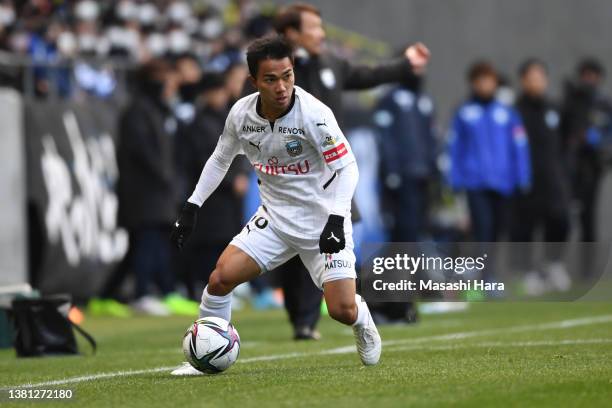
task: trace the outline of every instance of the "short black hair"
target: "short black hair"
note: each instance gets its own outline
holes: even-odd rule
[[[577,73],[580,75],[590,72],[594,73],[602,77],[605,76],[605,69],[602,64],[597,58],[591,57],[586,57],[581,60],[578,64],[577,69]]]
[[[293,54],[293,49],[289,43],[281,37],[274,35],[255,40],[247,49],[247,63],[250,75],[256,77],[258,70],[260,61],[269,59],[279,60],[288,57],[293,65],[294,61]]]
[[[523,78],[531,69],[535,67],[539,67],[543,69],[545,73],[548,73],[548,68],[545,62],[538,58],[528,58],[520,64],[518,71],[519,78]]]

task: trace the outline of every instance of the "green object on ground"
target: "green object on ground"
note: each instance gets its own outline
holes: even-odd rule
[[[186,298],[176,293],[173,293],[166,296],[163,300],[164,304],[172,314],[179,316],[190,316],[196,319],[199,313],[199,303]]]
[[[110,317],[127,318],[132,316],[132,312],[128,306],[117,301],[113,299],[92,298],[88,303],[87,308],[87,313],[92,316],[103,317]]]

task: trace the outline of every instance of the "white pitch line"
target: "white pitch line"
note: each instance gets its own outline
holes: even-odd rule
[[[152,369],[133,370],[112,372],[108,373],[101,373],[58,380],[36,383],[27,383],[15,386],[0,388],[0,390],[6,390],[18,388],[33,388],[78,383],[88,381],[109,378],[121,377],[153,373],[167,371],[176,368],[176,366],[169,367],[160,367]]]
[[[514,333],[530,331],[537,331],[563,329],[587,325],[606,323],[612,322],[612,315],[602,315],[602,316],[582,318],[572,319],[555,322],[527,325],[515,326],[504,328],[490,329],[451,333],[447,334],[397,340],[384,341],[383,344],[388,346],[393,345],[437,341],[456,340],[497,334],[502,333]]]
[[[564,339],[566,340],[546,341],[547,340],[539,341],[502,342],[484,342],[434,346],[426,345],[421,345],[391,346],[385,349],[387,352],[410,351],[414,351],[418,350],[425,351],[437,351],[454,350],[470,348],[482,348],[505,347],[532,347],[555,346],[573,345],[596,344],[608,344],[612,343],[612,339]]]
[[[399,340],[393,340],[382,342],[386,346],[392,346],[392,350],[402,350],[398,346],[434,341],[456,340],[502,333],[513,333],[529,331],[563,329],[580,326],[612,322],[612,315],[598,316],[565,320],[554,322],[494,329],[452,333],[443,335],[429,336]],[[0,388],[0,391],[18,388],[32,388],[80,383],[94,380],[148,374],[173,370],[174,366],[149,369],[109,372],[36,383],[27,383],[10,387]],[[351,345],[317,352],[299,352],[274,355],[260,356],[238,360],[238,362],[247,363],[262,361],[270,361],[317,355],[342,354],[355,352],[355,346]],[[538,342],[514,342],[524,346],[529,343],[534,344]],[[496,342],[489,342],[487,347],[492,347]],[[568,342],[572,340],[566,340],[564,344],[573,344]]]

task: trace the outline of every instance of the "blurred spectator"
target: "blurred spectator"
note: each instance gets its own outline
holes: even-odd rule
[[[413,75],[413,64],[418,63],[420,69],[427,63],[428,53],[424,57],[425,47],[411,47],[413,52],[406,50],[405,57],[391,62],[373,67],[355,65],[346,60],[325,51],[324,41],[326,36],[319,9],[309,4],[297,3],[280,10],[274,21],[274,28],[297,48],[294,68],[296,84],[317,97],[330,108],[341,125],[343,121],[342,98],[343,90],[356,89],[366,89],[382,84],[401,80]],[[319,307],[322,295],[313,283],[298,256],[279,268],[283,281],[283,289],[285,293],[285,305],[294,328],[295,339],[315,339],[319,337],[316,326],[320,316]],[[353,205],[353,221],[358,221],[357,208]]]
[[[248,173],[250,166],[241,156],[232,165],[225,178],[215,192],[202,207],[202,214],[209,214],[200,218],[196,233],[180,254],[181,271],[185,273],[189,295],[193,299],[202,292],[209,275],[214,269],[217,258],[232,237],[238,233],[242,227],[242,199],[248,187]],[[225,85],[225,77],[220,73],[206,73],[199,83],[199,95],[197,112],[192,123],[182,128],[178,135],[179,167],[188,187],[196,184],[202,171],[203,164],[214,151],[219,137],[223,130],[229,107],[230,94]]]
[[[534,236],[541,228],[544,242],[549,243],[546,247],[546,261],[540,272],[528,266],[526,270],[525,284],[528,294],[536,295],[541,294],[550,286],[559,290],[569,290],[570,280],[562,260],[563,244],[568,239],[569,223],[569,181],[564,166],[564,157],[561,151],[561,137],[559,131],[560,116],[557,107],[547,98],[548,82],[548,72],[544,63],[536,59],[529,59],[520,66],[519,73],[521,84],[521,92],[516,105],[523,121],[529,142],[532,173],[532,182],[531,189],[528,193],[516,195],[510,231],[511,239],[516,242],[530,242],[537,240]],[[529,263],[532,254],[521,253],[519,257]]]
[[[287,38],[296,48],[295,67],[296,85],[300,86],[318,98],[332,109],[338,120],[342,125],[342,90],[349,90],[368,89],[382,84],[401,81],[406,79],[413,75],[413,69],[421,70],[427,62],[428,56],[424,57],[421,53],[422,48],[413,46],[406,49],[404,57],[375,66],[356,65],[347,60],[334,55],[326,51],[324,42],[326,35],[319,10],[314,6],[304,3],[298,3],[280,10],[275,19],[274,24],[276,31]]]
[[[383,181],[383,194],[384,206],[390,213],[392,221],[390,228],[392,242],[417,242],[421,240],[427,226],[428,192],[429,183],[437,174],[436,160],[437,154],[437,143],[433,125],[434,106],[432,99],[422,91],[423,78],[418,75],[403,81],[400,86],[393,89],[380,100],[374,114],[374,120],[380,135],[379,141],[381,162],[380,176]]]
[[[379,140],[380,170],[380,177],[383,183],[381,196],[391,242],[417,242],[422,240],[428,226],[429,193],[431,181],[436,177],[437,171],[436,167],[437,145],[433,125],[434,105],[430,97],[423,92],[423,77],[415,75],[407,78],[397,87],[388,92],[379,102],[374,115],[374,121],[380,136]],[[377,323],[411,323],[417,320],[415,303],[395,303],[370,304],[373,317]]]
[[[612,105],[610,101],[602,92],[601,88],[605,75],[604,69],[600,62],[592,58],[587,58],[580,62],[577,68],[577,77],[573,80],[566,83],[565,93],[562,111],[561,129],[564,140],[564,146],[568,157],[573,189],[573,197],[577,202],[580,215],[581,241],[588,242],[593,242],[597,240],[596,221],[596,207],[602,172],[602,161],[601,152],[602,142],[608,142],[612,136]]]
[[[228,89],[230,96],[230,105],[232,105],[239,99],[243,96],[246,81],[248,77],[248,69],[245,63],[233,63],[228,69],[226,73],[226,88]]]
[[[456,190],[466,190],[471,220],[473,238],[480,242],[493,242],[498,240],[502,231],[508,199],[517,190],[528,191],[531,182],[528,141],[520,118],[517,112],[495,99],[498,83],[497,72],[489,62],[477,62],[470,67],[468,77],[471,93],[470,98],[459,107],[454,116],[450,131],[450,184]]]
[[[169,62],[155,59],[142,67],[139,73],[140,83],[139,89],[120,119],[117,153],[120,176],[118,190],[120,206],[119,215],[121,224],[127,228],[130,235],[130,256],[132,269],[136,276],[136,286],[134,308],[145,313],[164,316],[170,312],[188,315],[198,314],[198,303],[189,301],[174,293],[174,278],[171,266],[171,248],[168,238],[177,203],[177,194],[175,190],[176,176],[174,167],[172,138],[176,130],[176,122],[168,106],[176,91],[175,77]],[[157,285],[164,301],[160,301],[151,295],[153,283]]]
[[[42,28],[36,33],[31,35],[28,48],[28,55],[32,58],[33,66],[32,68],[35,94],[40,97],[45,97],[49,95],[58,95],[62,97],[67,97],[71,94],[70,79],[71,71],[69,67],[62,65],[58,65],[61,61],[61,56],[58,51],[57,44],[57,40],[65,28],[60,22],[54,21],[47,27]]]
[[[5,1],[0,1],[0,54],[3,60],[7,57],[4,54],[12,51],[11,36],[15,29],[15,25],[17,17],[12,1]],[[0,86],[6,86],[16,88],[18,88],[20,83],[19,78],[20,74],[18,69],[14,66],[6,65],[4,62],[0,64]]]
[[[179,92],[179,102],[175,105],[175,111],[176,117],[183,123],[188,124],[192,122],[195,116],[196,102],[196,98],[198,97],[200,82],[202,79],[202,69],[196,56],[189,53],[176,57],[175,65],[180,83]]]

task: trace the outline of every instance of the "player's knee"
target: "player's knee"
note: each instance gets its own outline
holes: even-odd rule
[[[357,318],[357,306],[354,300],[344,301],[332,302],[328,303],[328,310],[330,317],[342,323],[349,325],[355,322]]]
[[[225,262],[219,261],[216,266],[209,279],[208,286],[208,291],[211,295],[220,296],[224,296],[231,292],[236,285],[230,277],[231,275]]]

